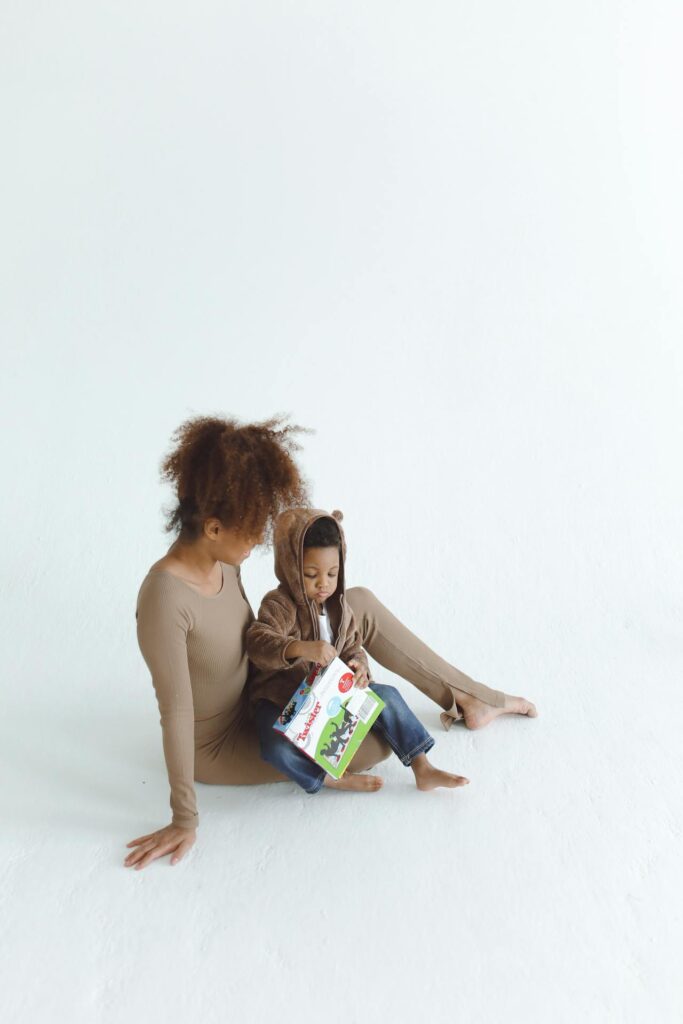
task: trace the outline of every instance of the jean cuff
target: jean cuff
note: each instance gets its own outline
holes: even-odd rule
[[[326,773],[323,769],[322,773],[318,780],[314,784],[314,786],[306,791],[311,794],[317,794],[324,784]]]
[[[410,766],[414,758],[420,754],[429,752],[435,744],[435,739],[430,736],[421,742],[416,748],[400,759],[405,766]]]

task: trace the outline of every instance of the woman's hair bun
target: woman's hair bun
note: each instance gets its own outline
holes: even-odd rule
[[[343,515],[342,511],[336,509],[331,512],[331,516],[337,520],[338,521],[342,521],[343,519]]]

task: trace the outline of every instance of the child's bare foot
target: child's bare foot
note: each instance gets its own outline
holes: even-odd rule
[[[331,788],[340,790],[361,791],[375,791],[381,788],[384,780],[379,776],[348,773],[336,780],[327,774],[324,781],[324,786]]]
[[[438,769],[429,762],[425,754],[421,754],[414,758],[410,766],[413,770],[415,776],[417,788],[421,790],[429,790],[439,787],[453,788],[468,784],[470,780],[465,777],[449,773]]]

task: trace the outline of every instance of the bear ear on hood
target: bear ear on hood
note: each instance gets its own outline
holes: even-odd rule
[[[294,513],[290,510],[284,510],[277,515],[274,524],[274,533],[279,536],[288,531],[294,519]]]
[[[342,521],[343,519],[343,515],[342,511],[336,509],[331,512],[331,516],[337,520],[338,521]]]

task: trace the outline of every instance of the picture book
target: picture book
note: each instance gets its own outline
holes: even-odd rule
[[[359,688],[353,684],[354,672],[337,656],[328,666],[315,665],[296,690],[273,726],[334,778],[341,778],[354,754],[385,705],[381,698],[369,688]]]

